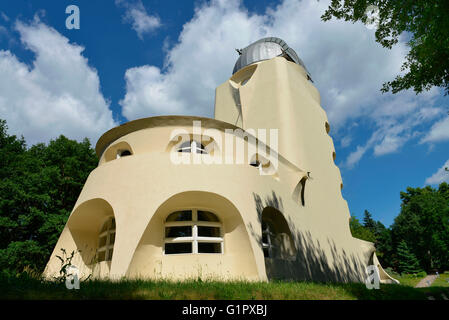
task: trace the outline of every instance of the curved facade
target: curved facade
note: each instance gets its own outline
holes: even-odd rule
[[[91,274],[95,277],[170,279],[266,280],[274,278],[322,281],[365,281],[367,265],[375,264],[379,267],[382,281],[393,281],[381,268],[376,258],[374,244],[351,237],[349,226],[349,209],[341,193],[342,183],[339,168],[334,164],[335,154],[326,115],[320,104],[319,93],[308,78],[308,74],[304,67],[281,56],[244,65],[216,90],[215,119],[183,116],[165,116],[146,118],[128,122],[105,133],[98,141],[96,149],[100,159],[98,167],[91,172],[43,274],[49,277],[59,272],[60,263],[56,256],[63,247],[66,251],[81,250],[73,261],[84,276]]]

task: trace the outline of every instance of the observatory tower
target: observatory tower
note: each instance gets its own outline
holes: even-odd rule
[[[365,282],[366,266],[373,265],[378,268],[381,282],[395,282],[380,266],[372,243],[353,238],[349,226],[349,210],[341,192],[343,185],[340,172],[334,161],[336,156],[326,113],[320,105],[320,96],[306,67],[294,50],[280,38],[263,38],[240,51],[231,77],[216,89],[215,118],[184,116],[159,116],[130,121],[105,133],[97,142],[96,151],[100,159],[98,167],[91,172],[55,248],[44,273],[48,278],[59,272],[60,262],[56,257],[63,247],[66,251],[81,250],[72,261],[84,276],[119,278],[183,279],[254,280],[285,279],[344,282]],[[243,162],[239,154],[239,148],[243,151]]]

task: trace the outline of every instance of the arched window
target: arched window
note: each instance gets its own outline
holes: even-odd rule
[[[113,217],[109,217],[103,225],[100,231],[99,238],[97,253],[97,262],[106,261],[111,261],[112,259],[115,240],[116,228],[115,220]]]
[[[123,157],[130,156],[134,154],[133,150],[130,145],[130,144],[125,141],[121,141],[107,148],[104,153],[103,160],[101,161],[107,162],[118,159]]]
[[[287,222],[281,213],[272,207],[268,207],[263,210],[262,215],[261,227],[262,235],[261,243],[265,259],[266,258],[288,260],[292,258],[295,254],[295,247],[291,232]]]
[[[180,254],[185,253],[190,254],[213,253],[223,253],[223,239],[221,231],[221,224],[217,216],[213,213],[201,210],[193,209],[174,212],[169,215],[166,220],[165,225],[164,254]]]
[[[189,152],[195,153],[206,154],[207,152],[202,144],[194,140],[190,141],[187,141],[181,144],[177,151],[180,152],[184,152],[191,153]]]

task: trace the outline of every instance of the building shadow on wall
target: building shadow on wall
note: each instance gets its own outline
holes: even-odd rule
[[[357,257],[352,254],[348,254],[344,249],[340,249],[334,240],[327,238],[326,251],[319,240],[314,239],[312,235],[309,231],[298,231],[292,230],[293,222],[289,218],[287,222],[290,227],[290,231],[296,248],[296,254],[288,259],[270,258],[265,258],[265,265],[268,279],[322,282],[365,282],[365,264]],[[259,245],[261,251],[263,250],[262,245],[261,232],[256,232],[255,228],[261,228],[263,213],[264,209],[271,207],[279,211],[285,219],[282,200],[273,190],[272,194],[263,199],[257,194],[253,193],[256,208],[259,222],[259,226],[248,225],[248,229]]]

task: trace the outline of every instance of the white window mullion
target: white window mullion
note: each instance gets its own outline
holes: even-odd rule
[[[197,242],[216,242],[214,243],[222,242],[223,240],[223,238],[219,237],[203,237],[197,236],[196,238]]]
[[[192,232],[193,238],[192,248],[193,250],[193,254],[197,254],[198,252],[198,229],[196,223],[195,225],[194,223]]]
[[[198,228],[197,224],[198,218],[198,214],[197,209],[193,209],[195,210],[192,210],[192,222],[193,220],[192,233],[193,239],[192,246],[192,250],[193,254],[197,254],[198,252]],[[193,152],[196,152],[196,144],[193,140],[192,145],[193,148],[195,145],[195,151]]]
[[[192,242],[194,238],[192,237],[177,237],[175,238],[166,238],[165,241],[167,243],[177,243],[188,242]]]

